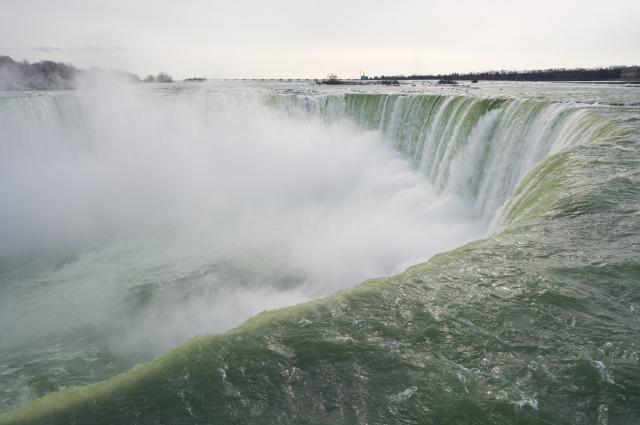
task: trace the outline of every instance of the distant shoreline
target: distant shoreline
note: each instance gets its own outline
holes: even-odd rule
[[[462,81],[466,80],[491,81],[545,82],[590,82],[601,81],[636,82],[621,77],[631,69],[634,73],[639,67],[635,66],[612,66],[605,68],[576,68],[572,69],[556,68],[541,70],[509,71],[504,70],[466,73],[435,74],[419,75],[415,74],[410,76],[399,75],[389,76],[384,75],[372,77],[361,76],[361,80],[413,80],[455,80]]]
[[[387,86],[399,86],[402,81],[437,81],[441,84],[453,84],[466,81],[473,83],[483,81],[540,82],[556,83],[630,85],[640,86],[640,67],[613,66],[606,68],[596,68],[556,69],[521,71],[492,71],[462,74],[457,73],[432,75],[390,76],[385,75],[372,77],[363,76],[359,79],[339,79],[333,73],[330,79],[215,79],[225,81],[309,82],[320,85],[368,85],[377,84]],[[0,56],[0,91],[43,90],[70,90],[95,86],[102,76],[132,83],[150,82],[161,83],[169,83],[173,81],[172,77],[164,71],[155,76],[149,75],[143,80],[135,74],[122,71],[104,71],[97,69],[85,70],[76,68],[71,64],[64,64],[59,62],[45,61],[30,63],[25,61],[17,62],[7,56]],[[198,83],[208,81],[207,77],[192,77],[181,81]]]

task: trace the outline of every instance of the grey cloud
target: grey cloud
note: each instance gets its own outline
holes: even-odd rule
[[[87,51],[97,52],[112,51],[123,51],[124,49],[120,46],[108,47],[110,46],[89,45],[88,46],[84,46],[76,48],[76,50]]]
[[[43,52],[75,51],[97,52],[116,51],[124,51],[124,48],[120,46],[111,46],[89,45],[85,45],[87,46],[73,47],[47,46],[28,46],[27,49]]]
[[[69,51],[74,49],[72,49],[55,46],[28,46],[28,49],[33,50],[44,52]]]

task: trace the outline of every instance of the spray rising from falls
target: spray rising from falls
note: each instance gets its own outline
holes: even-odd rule
[[[475,217],[490,221],[498,209],[511,195],[519,181],[534,165],[566,148],[619,134],[621,130],[612,123],[589,112],[589,108],[579,107],[572,103],[554,103],[523,99],[498,99],[435,95],[365,94],[347,94],[342,96],[329,96],[310,99],[303,95],[289,100],[275,99],[271,101],[282,107],[307,110],[322,115],[330,121],[346,117],[355,122],[362,128],[377,130],[400,152],[406,155],[420,172],[424,174],[440,193],[455,193],[465,199]]]
[[[90,330],[99,350],[153,357],[197,334],[221,332],[262,311],[318,298],[376,276],[396,274],[413,264],[482,236],[488,225],[471,217],[463,199],[454,194],[439,194],[425,176],[375,132],[365,132],[348,121],[328,124],[317,118],[295,119],[263,105],[263,98],[250,95],[172,95],[119,91],[88,93],[72,93],[2,98],[0,128],[3,135],[0,175],[0,253],[10,267],[4,269],[0,314],[7,324],[14,317],[23,317],[18,325],[2,329],[1,345],[14,348],[56,334],[72,339]]]
[[[194,335],[225,331],[258,312],[317,298],[372,277],[395,274],[434,255],[484,236],[497,209],[507,200],[529,167],[567,147],[615,133],[616,129],[584,108],[533,101],[437,96],[361,95],[304,96],[174,95],[117,91],[108,93],[23,96],[0,99],[0,133],[2,137],[0,175],[0,254],[11,267],[3,268],[0,308],[3,324],[22,316],[19,326],[1,329],[7,364],[26,346],[37,346],[52,335],[62,342],[60,352],[38,355],[27,371],[8,380],[8,408],[65,385],[98,381],[179,344]],[[74,361],[93,365],[61,376],[56,370],[69,370]]]

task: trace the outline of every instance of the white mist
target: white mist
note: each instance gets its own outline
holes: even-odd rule
[[[295,118],[262,105],[257,96],[142,92],[115,88],[87,93],[55,94],[2,100],[0,179],[0,252],[4,259],[31,252],[37,259],[72,258],[54,266],[44,260],[33,260],[15,275],[13,288],[0,302],[3,324],[21,316],[20,324],[2,329],[2,340],[9,345],[47,334],[85,328],[96,329],[112,350],[158,354],[196,335],[225,331],[261,311],[311,300],[355,285],[369,278],[395,274],[434,255],[482,236],[489,224],[472,220],[467,204],[450,191],[439,195],[425,177],[376,132],[366,132],[343,120],[328,124],[312,116]]]

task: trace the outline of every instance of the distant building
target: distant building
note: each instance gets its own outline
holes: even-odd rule
[[[620,79],[624,81],[633,82],[640,82],[640,67],[629,67],[631,68],[626,68],[622,70]]]

